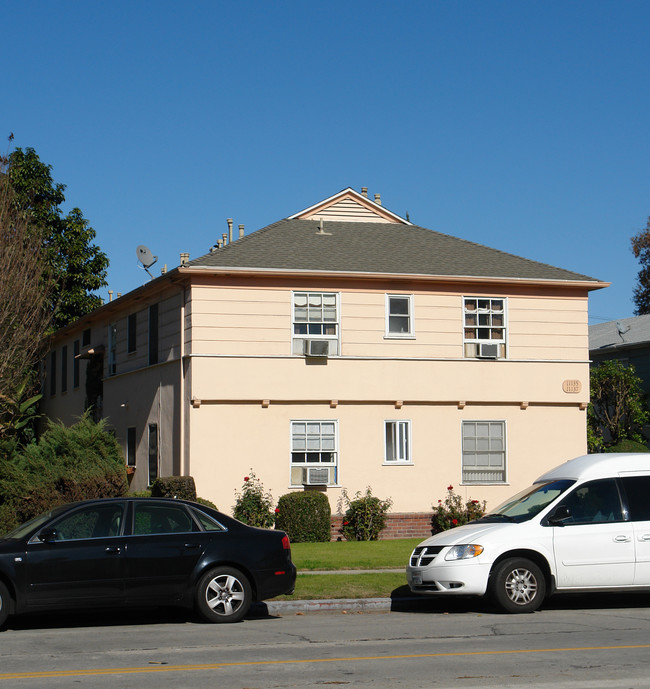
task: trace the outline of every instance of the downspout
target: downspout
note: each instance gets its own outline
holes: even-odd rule
[[[185,476],[189,475],[189,466],[187,466],[187,461],[185,448],[186,444],[186,417],[185,376],[185,307],[186,288],[182,286],[181,291],[180,326],[179,330],[180,334],[180,382],[179,386],[180,416],[179,414],[180,432],[179,465],[180,475]]]

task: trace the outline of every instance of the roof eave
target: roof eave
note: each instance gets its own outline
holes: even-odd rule
[[[316,270],[302,269],[283,269],[252,267],[202,266],[194,265],[190,267],[177,268],[179,275],[190,275],[194,273],[222,275],[235,274],[242,276],[267,276],[271,275],[279,277],[296,276],[326,278],[335,276],[339,278],[358,278],[382,280],[420,280],[424,282],[454,282],[458,283],[477,282],[492,284],[503,283],[555,286],[560,286],[593,290],[607,288],[612,283],[593,280],[569,280],[511,277],[495,277],[471,275],[436,275],[413,273],[391,273],[379,272]]]

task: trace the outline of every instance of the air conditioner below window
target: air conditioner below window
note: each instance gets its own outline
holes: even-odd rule
[[[305,356],[316,357],[327,357],[329,354],[329,341],[325,340],[304,340],[303,349]]]
[[[499,344],[493,344],[479,343],[479,349],[478,354],[479,358],[483,358],[494,359],[498,358],[499,352]]]
[[[329,468],[312,467],[303,469],[303,485],[327,485],[329,482]]]

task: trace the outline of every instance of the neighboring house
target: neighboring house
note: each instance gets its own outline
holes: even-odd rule
[[[624,363],[633,365],[637,374],[641,380],[644,393],[650,396],[650,315],[643,315],[589,326],[589,343],[590,357],[594,365],[607,360],[618,360]]]
[[[56,333],[45,364],[43,412],[68,424],[90,403],[111,424],[134,473],[132,487],[140,490],[158,475],[193,475],[200,494],[228,512],[250,468],[274,497],[308,488],[326,491],[334,513],[343,487],[352,495],[370,485],[375,496],[393,498],[393,512],[429,514],[450,483],[465,498],[486,499],[492,507],[557,463],[586,452],[586,407],[589,401],[588,292],[608,285],[592,278],[512,255],[411,224],[362,193],[347,189],[294,215],[238,239],[226,236],[206,255],[190,261],[182,254],[181,265]]]

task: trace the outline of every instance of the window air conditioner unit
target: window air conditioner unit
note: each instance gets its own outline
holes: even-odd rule
[[[303,473],[303,481],[304,485],[327,485],[329,482],[329,468],[321,468],[311,467],[305,469]]]
[[[327,357],[329,354],[329,341],[325,340],[304,340],[304,352],[305,356],[314,357]]]
[[[494,359],[498,358],[499,350],[499,344],[491,344],[479,343],[479,350],[478,354],[479,358]]]

